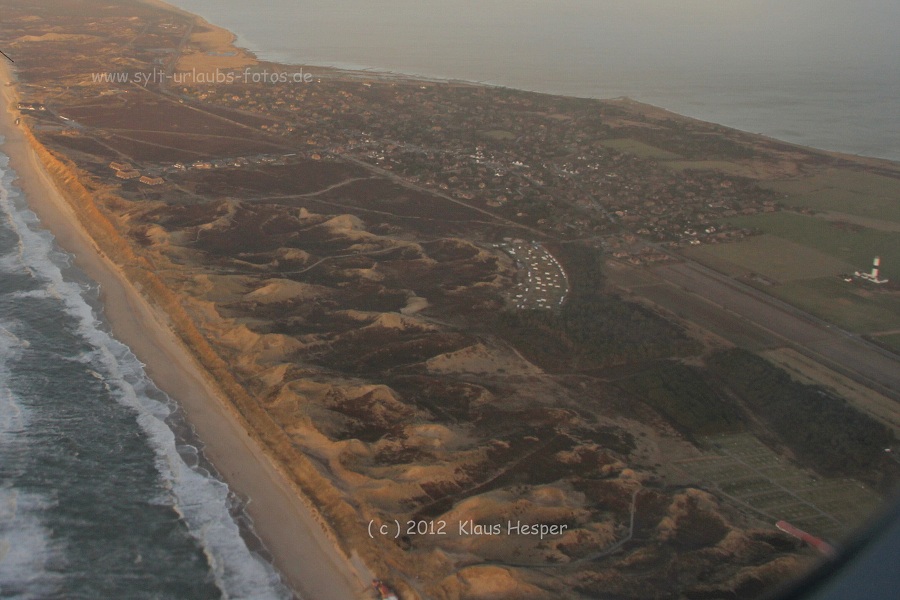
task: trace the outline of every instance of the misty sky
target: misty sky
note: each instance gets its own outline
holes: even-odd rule
[[[900,59],[900,0],[632,0],[342,0],[270,0],[262,4],[233,0],[182,0],[178,4],[216,17],[233,25],[268,17],[281,23],[279,31],[292,48],[309,44],[309,51],[350,49],[372,43],[381,36],[382,54],[396,41],[398,53],[409,51],[395,33],[403,30],[403,38],[418,41],[421,53],[445,52],[450,31],[462,45],[493,39],[530,54],[539,54],[541,47],[570,47],[574,54],[604,55],[613,67],[626,63],[634,67],[666,67],[689,63],[758,65],[773,60],[805,66],[896,66]],[[334,31],[342,32],[337,40]]]
[[[262,4],[243,0],[169,0],[237,33],[239,43],[266,59],[287,62],[377,69],[444,78],[456,78],[539,91],[604,98],[626,95],[694,116],[809,145],[900,158],[900,0],[268,0]]]

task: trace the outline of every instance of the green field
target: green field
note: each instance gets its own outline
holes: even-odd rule
[[[851,227],[817,218],[788,212],[778,212],[730,219],[737,226],[760,230],[763,234],[736,243],[706,246],[686,250],[685,255],[735,277],[756,273],[781,284],[765,286],[767,292],[838,326],[860,333],[869,333],[900,328],[900,297],[870,289],[864,284],[845,282],[835,275],[856,271],[869,271],[874,255],[882,256],[882,276],[900,281],[900,232],[881,231],[857,226]]]
[[[819,210],[828,210],[891,221],[900,222],[900,180],[869,173],[848,170],[834,169],[818,175],[802,179],[777,181],[761,184],[766,187],[789,195],[788,204],[803,206]]]
[[[766,234],[748,238],[740,242],[701,246],[685,250],[684,254],[700,262],[733,275],[743,275],[749,273],[757,273],[773,280],[783,282],[795,280],[831,276],[854,271],[849,263],[819,251],[783,238]],[[729,264],[739,269],[727,268]]]
[[[750,177],[755,177],[755,172],[752,167],[733,162],[717,160],[698,160],[694,161],[682,160],[671,160],[662,164],[667,167],[679,171],[691,169],[696,170],[707,170],[718,171],[730,175]]]
[[[900,333],[896,334],[889,334],[891,335],[878,336],[877,340],[880,342],[889,346],[898,352],[900,352]]]
[[[900,232],[879,231],[861,227],[849,228],[838,224],[808,216],[785,212],[778,212],[746,217],[736,217],[729,220],[737,226],[757,229],[767,233],[819,251],[852,265],[854,270],[870,270],[874,255],[882,256],[882,272],[887,277],[900,280]]]
[[[765,288],[767,292],[836,325],[855,332],[864,333],[890,330],[900,328],[900,297],[866,292],[853,284],[847,283],[836,277],[824,278],[798,281]]]
[[[644,158],[659,160],[669,160],[681,158],[679,155],[633,139],[627,138],[600,141],[601,145],[621,152],[638,156]]]
[[[492,130],[481,132],[484,136],[494,140],[503,141],[515,140],[516,136],[515,134],[509,131],[503,130]]]

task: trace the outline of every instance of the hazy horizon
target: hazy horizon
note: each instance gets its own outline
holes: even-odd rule
[[[247,24],[278,14],[275,26],[290,27],[295,35],[256,37],[248,28],[234,27],[249,40],[269,52],[278,52],[279,45],[292,50],[304,48],[314,57],[321,51],[349,50],[382,34],[385,47],[394,47],[400,58],[405,40],[395,37],[399,30],[421,44],[420,53],[428,54],[447,45],[451,34],[458,36],[450,44],[508,40],[521,52],[537,56],[544,47],[564,47],[573,51],[573,60],[586,51],[612,63],[627,58],[628,67],[666,68],[680,65],[720,67],[738,63],[750,68],[774,60],[793,68],[885,68],[897,71],[900,42],[895,29],[900,19],[900,4],[889,0],[799,0],[791,4],[765,0],[750,2],[730,0],[633,0],[627,3],[616,0],[561,0],[553,3],[531,0],[489,0],[475,4],[462,0],[424,3],[420,0],[391,0],[333,3],[318,0],[272,0],[264,13],[257,6],[238,1],[180,0],[177,5],[202,12],[214,6],[219,8],[211,17],[234,25],[244,18]],[[343,40],[320,40],[322,27],[342,29]]]
[[[536,91],[602,98],[628,96],[698,118],[807,145],[900,160],[900,39],[892,30],[900,20],[900,3],[887,0],[803,0],[787,5],[770,0],[752,3],[727,0],[637,0],[626,3],[615,0],[564,0],[557,2],[490,0],[476,4],[462,0],[424,3],[419,0],[352,1],[334,4],[318,0],[273,0],[265,11],[238,0],[175,0],[176,4],[238,34],[238,44],[269,60],[351,68],[364,68],[480,82]]]

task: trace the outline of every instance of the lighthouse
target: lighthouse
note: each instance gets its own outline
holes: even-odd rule
[[[874,257],[871,272],[864,272],[856,271],[855,276],[868,282],[880,285],[887,283],[889,279],[882,279],[880,276],[880,256]]]

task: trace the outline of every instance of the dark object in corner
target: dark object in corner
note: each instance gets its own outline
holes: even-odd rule
[[[875,520],[841,549],[835,558],[824,563],[806,577],[790,587],[770,596],[768,600],[845,600],[851,598],[864,598],[868,600],[894,600],[900,588],[900,570],[897,565],[900,554],[900,496],[896,496],[892,508]]]

